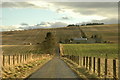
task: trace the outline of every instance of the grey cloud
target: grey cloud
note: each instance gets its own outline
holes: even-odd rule
[[[65,20],[70,20],[72,18],[70,17],[64,16],[60,19]]]
[[[12,26],[0,26],[0,30],[1,28],[0,33],[1,31],[5,31],[18,30],[25,30],[32,29],[45,28],[51,28],[64,27],[68,25],[68,24],[61,22],[54,22],[56,23],[48,22],[42,22],[39,24],[31,26],[30,25],[26,25]],[[49,26],[46,25],[49,24]]]
[[[101,22],[107,24],[118,24],[118,19],[114,18],[108,18],[110,19],[98,20],[94,20],[90,22]]]
[[[2,5],[2,8],[15,8],[13,7],[17,8],[15,7],[20,8],[23,7],[21,8],[32,7],[38,7],[35,5],[31,4],[27,2],[4,2],[1,4],[0,5]]]
[[[52,3],[54,4],[63,6],[67,8],[117,8],[118,7],[118,3],[116,2],[54,2],[56,3]]]
[[[68,24],[61,22],[56,22],[50,26],[53,28],[60,27],[64,27],[68,25]]]
[[[64,8],[71,9],[73,9],[74,12],[79,13],[83,15],[97,15],[109,17],[112,17],[107,15],[117,15],[118,9],[118,3],[116,2],[58,2],[60,3],[56,2],[52,4],[59,6],[60,6]]]

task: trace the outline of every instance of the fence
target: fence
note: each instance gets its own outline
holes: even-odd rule
[[[3,65],[2,63],[3,67],[8,67],[17,65],[30,62],[33,61],[43,59],[44,57],[48,57],[50,55],[46,54],[18,54],[10,55],[6,54],[8,55],[3,54],[2,57],[2,61]]]
[[[71,60],[76,63],[81,67],[83,67],[90,71],[90,72],[95,73],[99,76],[97,77],[106,78],[112,78],[117,79],[118,77],[117,73],[118,75],[118,67],[117,63],[118,65],[118,60],[117,59],[113,59],[101,58],[92,57],[86,56],[82,57],[82,56],[66,55],[63,55],[63,57],[67,57],[66,58]]]

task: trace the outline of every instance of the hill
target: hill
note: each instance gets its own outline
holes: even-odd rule
[[[102,35],[103,40],[105,40],[117,43],[118,41],[118,24],[112,24],[108,25],[99,25],[85,26],[81,26],[81,29],[86,33],[88,37],[91,37],[92,34],[97,34]]]
[[[75,27],[71,26],[73,27],[67,27],[57,28],[41,29],[26,30],[22,31],[14,31],[2,32],[2,44],[5,45],[21,45],[25,43],[29,43],[27,42],[34,44],[35,44],[39,43],[43,41],[45,37],[47,32],[51,32],[55,34],[53,35],[55,35],[57,40],[60,41],[60,40],[63,41],[67,39],[70,39],[76,37],[81,37],[81,33],[79,29],[77,28],[79,27]],[[114,24],[115,25],[102,25],[86,26],[81,26],[81,28],[87,35],[89,37],[93,34],[97,34],[95,33],[102,35],[104,40],[108,40],[113,42],[117,42],[117,36],[118,36],[117,34],[118,30],[117,32],[118,28],[117,30],[118,25]]]

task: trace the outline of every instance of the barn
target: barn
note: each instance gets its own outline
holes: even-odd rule
[[[70,42],[74,44],[77,43],[75,44],[86,43],[96,43],[96,40],[91,38],[84,38],[80,37],[82,38],[73,38]]]
[[[73,38],[72,43],[78,43],[76,44],[83,43],[87,43],[87,38]]]

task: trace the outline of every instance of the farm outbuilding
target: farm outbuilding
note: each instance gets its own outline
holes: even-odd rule
[[[33,44],[29,42],[25,42],[24,45],[31,45]]]
[[[74,38],[72,41],[72,43],[79,43],[77,44],[82,43],[87,43],[87,38]]]
[[[96,40],[92,38],[74,38],[69,42],[78,44],[83,43],[96,43]]]

